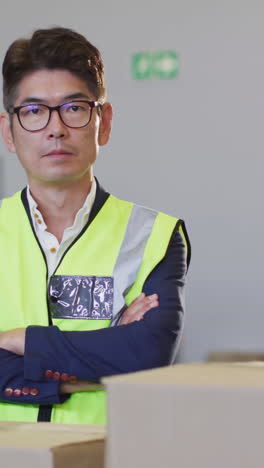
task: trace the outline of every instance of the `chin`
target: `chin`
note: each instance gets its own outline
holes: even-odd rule
[[[43,176],[38,179],[45,183],[52,184],[59,184],[68,183],[70,182],[75,183],[77,181],[79,181],[84,178],[84,174],[82,172],[82,174],[74,172],[64,171],[66,172],[61,173],[57,173],[42,175]]]

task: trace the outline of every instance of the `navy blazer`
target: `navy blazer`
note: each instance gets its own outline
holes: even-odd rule
[[[45,405],[61,403],[68,397],[59,393],[59,381],[47,377],[47,370],[61,374],[73,375],[80,379],[98,382],[102,376],[131,372],[165,365],[169,364],[174,350],[178,343],[181,332],[184,309],[184,290],[186,274],[190,259],[190,245],[187,257],[184,241],[179,231],[175,230],[172,235],[165,257],[154,269],[145,282],[143,290],[146,295],[157,293],[159,297],[159,306],[147,312],[142,320],[130,324],[91,331],[83,331],[61,332],[57,326],[29,326],[26,331],[25,356],[21,357],[0,348],[0,399],[6,401]],[[97,189],[95,201],[88,221],[89,225],[105,202],[109,195],[97,182]],[[22,191],[22,200],[31,221],[25,190]],[[6,389],[18,389],[16,393]],[[49,420],[45,416],[38,420]],[[188,237],[185,231],[188,244]]]

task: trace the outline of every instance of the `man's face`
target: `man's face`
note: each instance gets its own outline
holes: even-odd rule
[[[28,176],[29,183],[34,182],[55,184],[91,177],[91,168],[96,159],[100,145],[105,145],[110,137],[112,113],[111,104],[105,103],[100,118],[97,109],[93,109],[90,123],[82,128],[69,128],[61,120],[57,111],[53,111],[48,126],[36,132],[30,132],[22,128],[16,115],[13,116],[12,132],[9,117],[5,112],[1,117],[1,125],[3,136],[9,151],[17,153],[18,157]],[[36,102],[52,106],[56,106],[75,99],[94,101],[95,99],[83,81],[67,70],[50,70],[44,69],[32,73],[25,77],[21,82],[18,89],[18,95],[13,107]]]

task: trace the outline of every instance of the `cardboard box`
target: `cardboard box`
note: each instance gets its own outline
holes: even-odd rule
[[[106,468],[176,468],[259,468],[264,466],[263,434],[264,430],[264,366],[254,366],[233,364],[199,364],[179,365],[104,379],[108,394],[108,436],[106,452]]]
[[[230,351],[214,351],[209,353],[207,357],[207,361],[212,362],[253,362],[251,361],[259,362],[263,362],[264,360],[264,353],[258,352],[252,352]]]
[[[0,422],[0,467],[5,468],[103,468],[104,464],[104,446],[105,428],[100,426],[86,425],[73,425],[45,423],[30,423]]]

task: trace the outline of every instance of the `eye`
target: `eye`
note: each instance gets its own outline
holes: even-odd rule
[[[78,105],[72,105],[70,108],[71,111],[73,112],[77,112],[82,108]]]
[[[67,102],[64,106],[63,104],[63,108],[66,113],[79,113],[86,112],[87,110],[87,106],[85,103],[79,102],[72,102],[68,103]]]
[[[40,110],[38,107],[35,107],[30,109],[27,111],[35,115],[36,114],[38,114]]]
[[[40,114],[43,113],[44,109],[41,106],[37,105],[29,105],[20,109],[20,112],[23,117],[32,116],[42,115]]]

